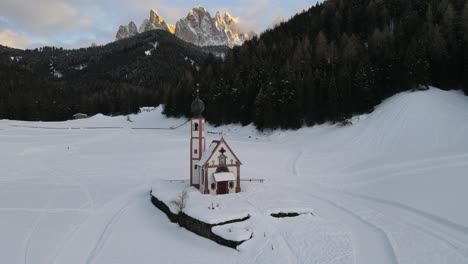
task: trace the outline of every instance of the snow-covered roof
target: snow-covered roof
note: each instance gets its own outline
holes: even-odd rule
[[[215,180],[215,182],[233,181],[237,180],[236,179],[235,175],[231,172],[222,172],[218,173],[214,173],[213,175]]]
[[[212,142],[207,150],[203,153],[201,158],[198,164],[200,166],[204,166],[208,161],[211,157],[219,144],[222,142],[223,142],[232,154],[239,164],[242,164],[230,147],[224,139],[222,136],[221,139],[212,141]]]
[[[203,153],[201,158],[199,162],[199,166],[203,166],[209,159],[214,151],[218,145],[220,141],[212,141],[212,142],[207,150]]]

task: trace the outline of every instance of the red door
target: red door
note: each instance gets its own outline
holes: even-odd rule
[[[228,182],[226,181],[222,182],[218,182],[217,185],[217,194],[227,194],[228,192]]]

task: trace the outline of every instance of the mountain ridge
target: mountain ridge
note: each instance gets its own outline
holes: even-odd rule
[[[159,14],[156,9],[151,9],[150,14],[150,18],[143,20],[138,30],[135,30],[134,23],[130,21],[129,25],[121,25],[116,34],[116,40],[125,39],[149,30],[158,29],[166,31],[171,33],[183,40],[201,47],[208,46],[227,46],[231,48],[235,46],[240,46],[246,41],[252,38],[255,34],[254,32],[242,32],[239,21],[227,12],[222,13],[218,10],[213,18],[208,10],[199,5],[191,9],[186,16],[178,20],[176,25],[168,24]]]

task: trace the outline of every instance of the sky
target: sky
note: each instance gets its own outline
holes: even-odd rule
[[[94,43],[101,45],[114,41],[119,25],[127,25],[130,21],[134,21],[138,27],[144,19],[149,18],[150,9],[156,9],[161,16],[170,24],[175,24],[180,18],[185,17],[194,6],[200,5],[204,7],[213,15],[218,11],[226,11],[238,19],[246,29],[259,33],[271,26],[278,20],[287,19],[300,11],[307,9],[318,1],[316,0],[190,0],[0,0],[0,44],[17,48],[33,48],[52,45],[57,47],[72,48],[86,47]]]

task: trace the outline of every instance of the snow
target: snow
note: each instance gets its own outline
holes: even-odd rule
[[[213,233],[225,239],[233,241],[244,241],[248,240],[252,237],[253,233],[251,229],[249,221],[245,222],[242,222],[224,225],[218,226],[213,227],[212,230]]]
[[[81,64],[76,66],[75,65],[74,69],[80,71],[85,69],[89,66],[86,64]]]
[[[184,213],[194,218],[209,224],[217,224],[233,220],[245,218],[249,216],[249,211],[252,211],[251,205],[247,201],[237,198],[232,199],[237,195],[217,196],[205,195],[201,194],[199,190],[188,186],[188,182],[186,183],[162,181],[155,181],[152,186],[152,195],[165,203],[173,213],[178,213],[178,209],[172,201],[176,200],[185,188],[187,190],[188,196]]]
[[[145,51],[145,55],[147,56],[151,56],[154,50],[155,51],[156,51],[159,44],[157,41],[153,43],[151,42],[148,43],[154,48],[152,48],[150,49]]]
[[[196,66],[196,64],[194,60],[188,57],[183,58],[186,60],[184,61],[189,61],[191,65],[192,66]]]
[[[202,155],[200,161],[198,163],[199,166],[203,166],[208,160],[211,156],[213,152],[218,145],[218,143],[216,142],[211,142],[209,146]]]
[[[231,172],[221,172],[219,173],[214,173],[213,175],[216,182],[233,181],[237,180],[236,179],[235,175]]]
[[[11,59],[10,60],[14,62],[17,62],[18,63],[22,61],[23,57],[21,56],[13,56],[9,58]]]
[[[54,69],[53,72],[54,77],[59,79],[63,77],[62,71],[61,73],[60,71]]]
[[[427,91],[401,93],[383,102],[373,113],[352,118],[353,125],[345,127],[328,124],[292,131],[257,132],[252,125],[245,127],[232,125],[215,128],[207,123],[207,131],[222,131],[243,162],[241,178],[265,178],[264,182],[241,182],[242,193],[222,196],[203,195],[183,182],[165,180],[188,180],[188,153],[190,126],[184,119],[169,119],[161,115],[161,107],[130,116],[132,123],[124,116],[110,117],[99,115],[84,119],[61,122],[31,122],[0,120],[0,243],[2,263],[156,263],[217,263],[220,259],[227,263],[444,263],[468,263],[468,193],[465,188],[468,184],[468,98],[460,92],[431,89]],[[250,215],[247,221],[213,228],[213,232],[234,239],[244,238],[251,232],[252,238],[233,250],[196,235],[170,222],[167,217],[149,202],[152,187],[168,200],[187,187],[189,196],[186,212],[210,223]],[[292,212],[300,209],[314,213],[291,218],[273,218],[271,212]],[[216,136],[207,133],[207,142]]]

